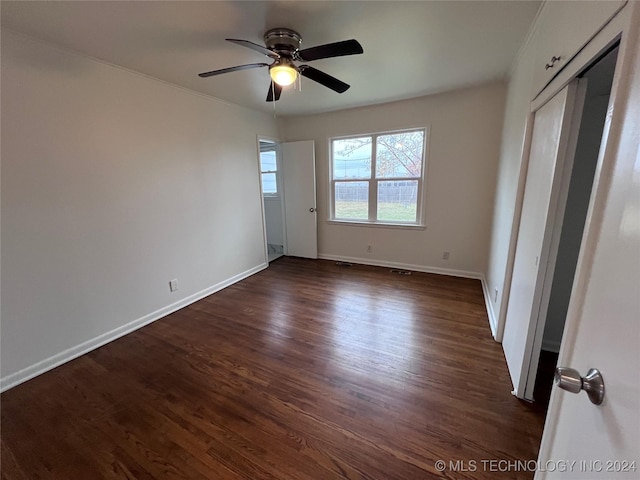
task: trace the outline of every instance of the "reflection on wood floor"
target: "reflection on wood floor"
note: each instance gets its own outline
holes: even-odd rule
[[[428,274],[394,275],[385,268],[359,266],[341,267],[332,262],[283,257],[262,272],[9,391],[2,394],[2,479],[270,479],[323,479],[532,478],[532,472],[484,472],[481,460],[536,460],[544,411],[514,398],[501,346],[492,340],[479,281]],[[477,461],[476,471],[451,471],[449,462]],[[446,460],[445,472],[439,472],[434,462]]]

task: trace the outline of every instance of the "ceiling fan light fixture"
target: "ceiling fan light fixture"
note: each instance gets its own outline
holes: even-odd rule
[[[267,102],[274,102],[279,100],[284,87],[294,84],[302,76],[338,93],[343,93],[348,90],[350,86],[336,78],[308,65],[296,66],[295,61],[309,62],[322,59],[361,54],[365,52],[358,41],[354,39],[324,44],[300,50],[302,38],[299,33],[291,29],[282,27],[268,30],[264,36],[264,46],[247,40],[227,38],[226,41],[251,49],[269,58],[274,63],[255,63],[214,70],[198,74],[200,78],[205,78],[242,70],[268,67],[270,76],[269,88],[266,99]]]
[[[269,71],[271,79],[276,83],[281,86],[287,86],[293,84],[297,78],[298,74],[297,70],[291,65],[284,63],[282,64],[278,64],[271,66]]]

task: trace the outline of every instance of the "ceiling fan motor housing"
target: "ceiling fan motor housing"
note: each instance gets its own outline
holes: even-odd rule
[[[274,51],[280,55],[286,57],[293,58],[295,54],[300,48],[302,41],[301,35],[296,31],[286,28],[275,28],[267,31],[264,36],[264,40],[266,47],[270,50]]]

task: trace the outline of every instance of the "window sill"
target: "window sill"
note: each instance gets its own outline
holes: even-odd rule
[[[372,222],[364,221],[353,221],[331,220],[327,220],[326,223],[328,224],[346,226],[365,227],[384,228],[395,229],[418,230],[424,230],[427,228],[425,225],[413,224],[391,223]]]

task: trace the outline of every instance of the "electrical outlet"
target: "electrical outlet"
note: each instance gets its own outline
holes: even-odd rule
[[[498,288],[494,288],[494,302],[497,302],[498,294]]]
[[[178,289],[178,283],[177,279],[174,279],[169,282],[170,291],[173,292],[177,291]]]
[[[368,253],[372,253],[372,246],[370,245],[367,246],[367,251]]]
[[[444,251],[442,255],[442,259],[445,260],[449,260],[450,256],[450,252],[446,251]]]

